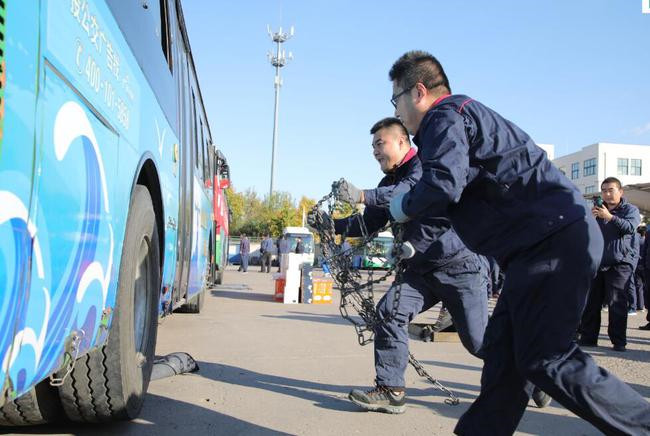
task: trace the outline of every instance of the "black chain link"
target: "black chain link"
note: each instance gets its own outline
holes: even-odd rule
[[[405,262],[397,256],[390,267],[380,278],[374,279],[372,270],[364,282],[360,272],[352,268],[352,259],[355,254],[361,254],[363,250],[384,228],[369,234],[362,216],[359,212],[353,216],[358,221],[361,231],[361,242],[356,248],[342,249],[343,242],[339,246],[336,242],[336,235],[332,216],[337,209],[338,192],[341,181],[332,184],[332,191],[317,203],[308,214],[308,224],[319,234],[323,260],[328,266],[335,282],[341,293],[339,309],[342,317],[354,325],[359,344],[363,346],[372,342],[377,328],[391,320],[397,313],[401,292]],[[395,274],[393,302],[390,315],[382,318],[377,314],[374,298],[373,286],[386,280]],[[447,394],[446,404],[457,405],[459,401],[452,391],[428,374],[422,365],[409,352],[409,362],[420,376],[427,378],[436,388]],[[402,226],[394,224],[392,229],[394,234],[393,253],[401,253],[403,242]],[[327,215],[322,214],[320,208],[327,203]],[[351,312],[357,313],[357,319]],[[342,242],[346,236],[342,235]]]

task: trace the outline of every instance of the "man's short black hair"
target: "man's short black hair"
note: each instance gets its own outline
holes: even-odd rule
[[[403,55],[394,63],[389,72],[389,80],[394,81],[404,90],[415,86],[418,82],[423,84],[426,88],[431,90],[443,85],[450,94],[451,88],[447,77],[439,61],[433,55],[424,51],[417,50],[407,52]]]
[[[604,179],[601,184],[601,189],[604,184],[614,183],[617,185],[618,189],[621,189],[622,187],[620,180],[614,177],[608,177]]]
[[[370,134],[373,135],[378,131],[383,128],[387,128],[397,126],[407,139],[408,143],[410,144],[409,134],[406,128],[403,124],[398,118],[394,117],[387,117],[375,123],[370,130]]]

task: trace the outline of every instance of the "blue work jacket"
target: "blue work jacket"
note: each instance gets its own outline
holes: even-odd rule
[[[403,229],[403,240],[408,241],[413,245],[416,251],[415,256],[407,261],[407,266],[412,270],[418,272],[425,272],[456,259],[467,257],[472,255],[452,228],[450,220],[443,216],[436,216],[426,212],[416,219],[404,224]],[[395,195],[407,192],[422,177],[422,165],[417,155],[413,154],[411,158],[404,162],[392,172],[382,178],[377,188],[364,190],[364,199],[365,209],[363,215],[364,222],[369,233],[375,232],[385,226],[391,218],[388,208],[391,200]],[[351,237],[362,236],[359,221],[354,216],[343,219],[335,220],[335,229],[338,234],[344,233]]]
[[[603,219],[597,218],[598,224],[602,232],[604,241],[604,251],[601,266],[605,267],[625,263],[629,264],[635,267],[638,261],[640,236],[636,233],[636,229],[640,222],[640,214],[638,208],[621,197],[621,203],[609,212],[614,216],[609,222],[605,222]]]
[[[515,255],[579,219],[593,219],[581,194],[572,182],[549,161],[544,151],[536,145],[528,135],[515,125],[484,105],[464,95],[451,95],[438,102],[426,113],[414,138],[422,164],[423,176],[402,200],[402,211],[411,218],[426,215],[449,215],[454,228],[467,247],[474,252],[494,257],[503,266]]]

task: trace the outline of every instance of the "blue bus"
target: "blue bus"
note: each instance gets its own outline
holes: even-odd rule
[[[121,0],[0,1],[0,425],[47,423],[62,411],[73,421],[96,422],[134,418],[139,412],[147,390],[154,357],[158,319],[176,309],[200,312],[209,273],[209,244],[213,239],[213,184],[217,152],[213,144],[181,10],[180,0],[125,1]]]

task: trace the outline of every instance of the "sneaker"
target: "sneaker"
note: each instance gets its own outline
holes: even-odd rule
[[[532,398],[535,404],[539,408],[544,408],[549,405],[552,399],[551,396],[546,393],[537,387],[535,387],[532,394]]]
[[[646,325],[641,326],[637,327],[641,330],[650,330],[650,323],[649,321]]]
[[[636,310],[632,309],[631,308],[628,312],[628,316],[635,316],[637,315]]]
[[[365,410],[381,412],[393,414],[400,414],[405,412],[406,395],[404,390],[398,391],[391,389],[387,387],[378,385],[374,388],[365,392],[361,390],[355,389],[350,392],[348,397],[351,401]]]

